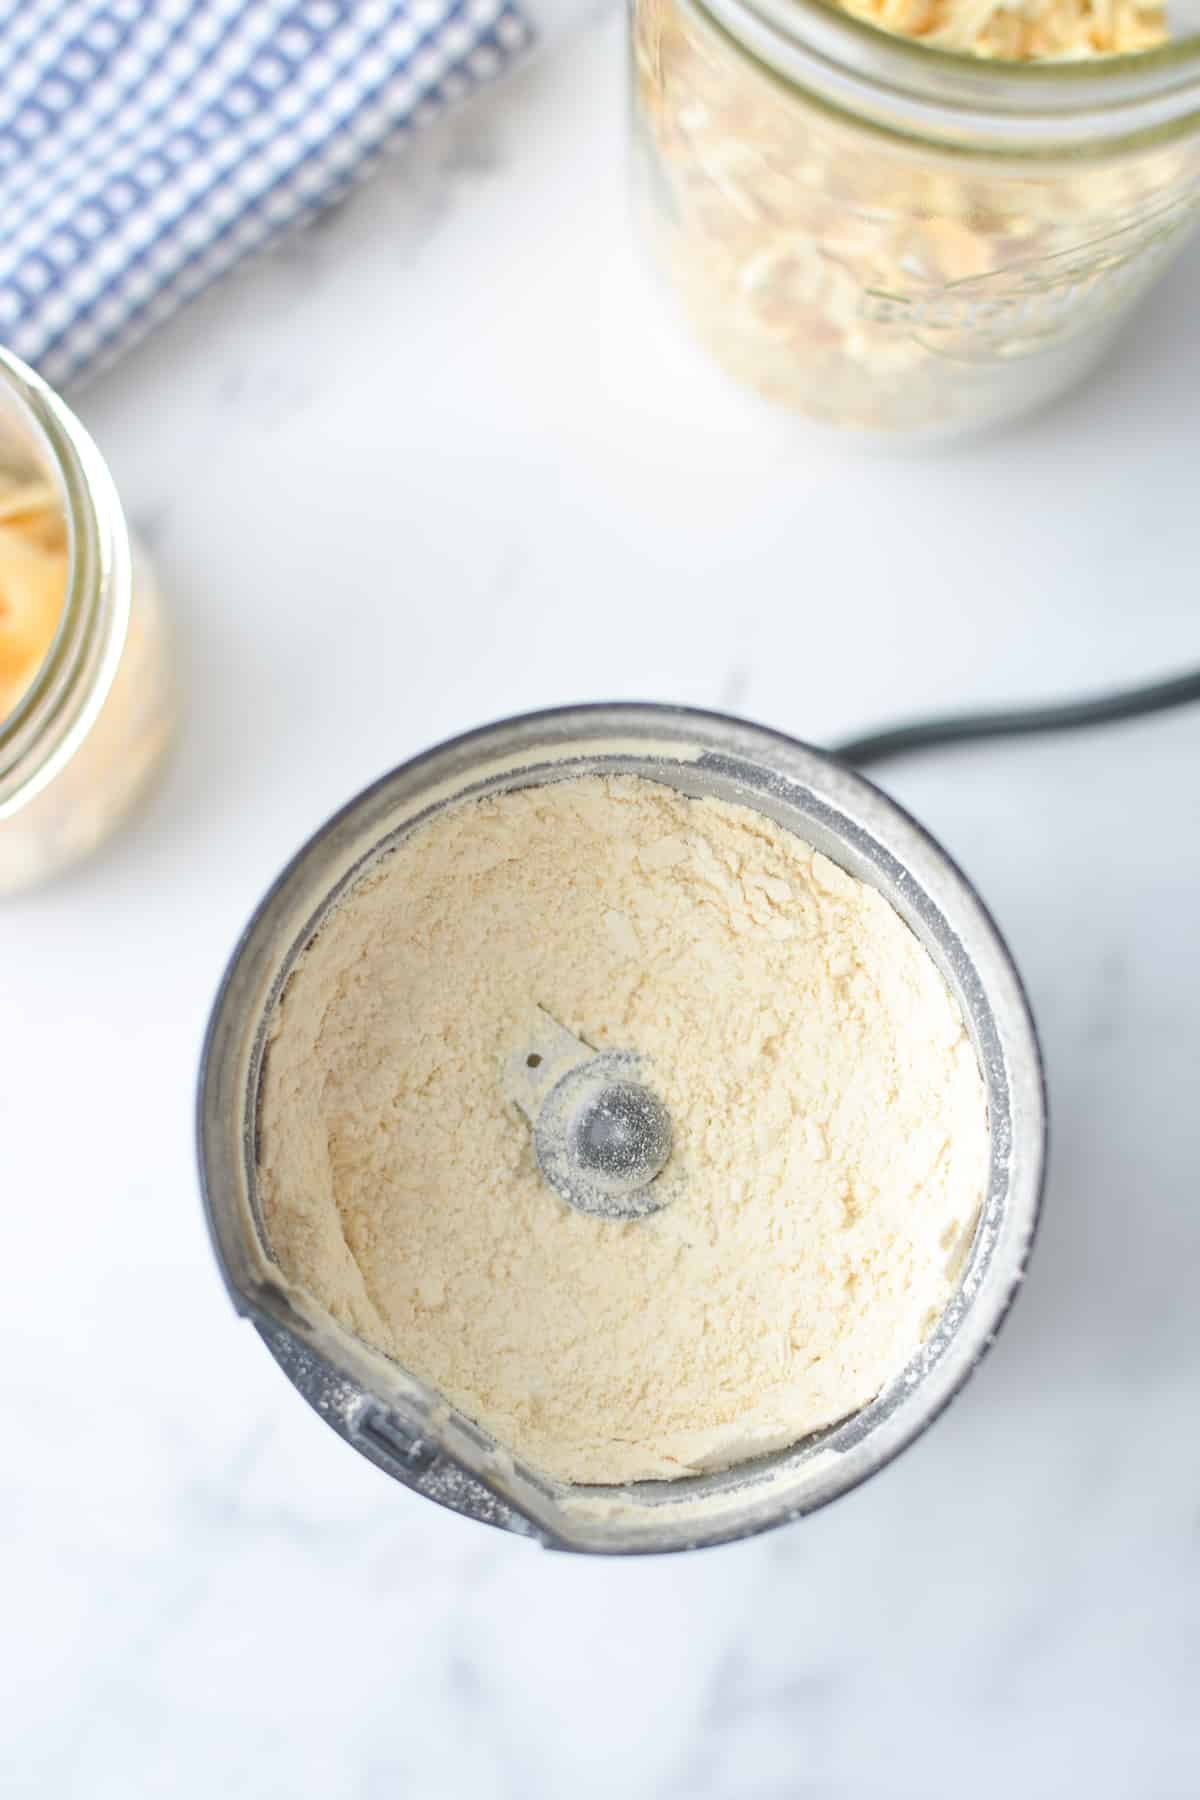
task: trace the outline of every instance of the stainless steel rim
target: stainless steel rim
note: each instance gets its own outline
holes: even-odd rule
[[[352,800],[310,838],[265,896],[233,954],[214,1005],[201,1062],[197,1119],[201,1185],[214,1250],[236,1308],[253,1320],[290,1378],[354,1448],[425,1497],[559,1548],[612,1554],[682,1549],[744,1537],[811,1511],[868,1479],[924,1431],[961,1387],[992,1341],[1016,1293],[1036,1229],[1044,1174],[1046,1120],[1043,1078],[1035,1028],[1011,957],[983,904],[951,859],[896,803],[829,755],[773,731],[721,715],[668,706],[620,704],[565,708],[506,720],[444,743],[396,769]],[[693,792],[721,791],[791,825],[885,892],[941,965],[969,1022],[988,1092],[993,1138],[990,1191],[959,1293],[934,1336],[900,1378],[862,1412],[798,1446],[721,1473],[618,1489],[565,1489],[516,1463],[484,1433],[397,1366],[339,1329],[307,1297],[288,1288],[266,1254],[255,1213],[254,1174],[257,1089],[266,1023],[289,970],[328,908],[370,861],[440,806],[469,794],[581,774],[598,765],[647,774]]]

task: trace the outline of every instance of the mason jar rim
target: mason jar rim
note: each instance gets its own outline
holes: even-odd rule
[[[22,360],[0,345],[0,391],[21,417],[56,486],[64,511],[68,540],[68,574],[63,606],[52,643],[30,685],[14,710],[0,721],[0,820],[20,809],[51,782],[85,739],[111,690],[127,635],[132,593],[131,552],[123,513],[111,476],[89,434],[51,387]]]
[[[969,152],[1023,156],[1094,153],[1165,141],[1200,126],[1200,33],[1193,33],[1151,51],[1052,63],[1013,63],[930,47],[915,39],[896,36],[845,12],[831,0],[677,0],[706,16],[770,74],[841,112],[892,133]]]

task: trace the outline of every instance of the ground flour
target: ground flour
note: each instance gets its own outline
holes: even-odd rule
[[[757,814],[637,778],[584,778],[470,803],[436,817],[369,873],[336,910],[297,966],[277,1013],[262,1086],[259,1183],[268,1235],[284,1271],[351,1329],[427,1380],[516,1454],[569,1481],[615,1482],[719,1467],[791,1441],[862,1406],[904,1365],[946,1302],[982,1198],[989,1154],[982,1079],[956,1007],[929,957],[883,898]],[[499,1071],[530,1031],[537,1005],[595,1046],[637,1050],[673,1118],[678,1198],[646,1220],[614,1224],[573,1213],[538,1177],[527,1123],[502,1096]]]

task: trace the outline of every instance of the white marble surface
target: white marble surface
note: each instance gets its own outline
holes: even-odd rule
[[[310,828],[361,783],[438,737],[508,711],[573,698],[645,695],[734,708],[818,741],[908,710],[1087,688],[1197,660],[1200,254],[1179,264],[1101,380],[1042,421],[976,448],[904,462],[862,455],[747,406],[686,344],[633,262],[623,213],[619,22],[611,18],[488,97],[304,239],[209,298],[80,400],[158,557],[177,620],[187,715],[170,773],[137,824],[84,873],[0,914],[0,1131],[4,1154],[0,1791],[48,1798],[424,1800],[857,1800],[857,1796],[1194,1796],[1200,1789],[1200,1436],[1197,1432],[1200,1092],[1200,712],[1091,737],[898,764],[889,783],[967,865],[1012,938],[1045,1033],[1055,1119],[1054,1171],[1032,1276],[995,1352],[952,1411],[895,1468],[819,1517],[753,1543],[691,1557],[613,1565],[558,1558],[422,1506],[350,1454],[287,1387],[221,1291],[200,1220],[190,1141],[199,1033],[224,957],[263,886]]]

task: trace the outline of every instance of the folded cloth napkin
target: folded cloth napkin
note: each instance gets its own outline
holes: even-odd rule
[[[534,35],[525,15],[511,0],[0,0],[0,339],[60,387],[111,360],[197,292],[277,235],[337,200],[388,150],[502,68]]]

